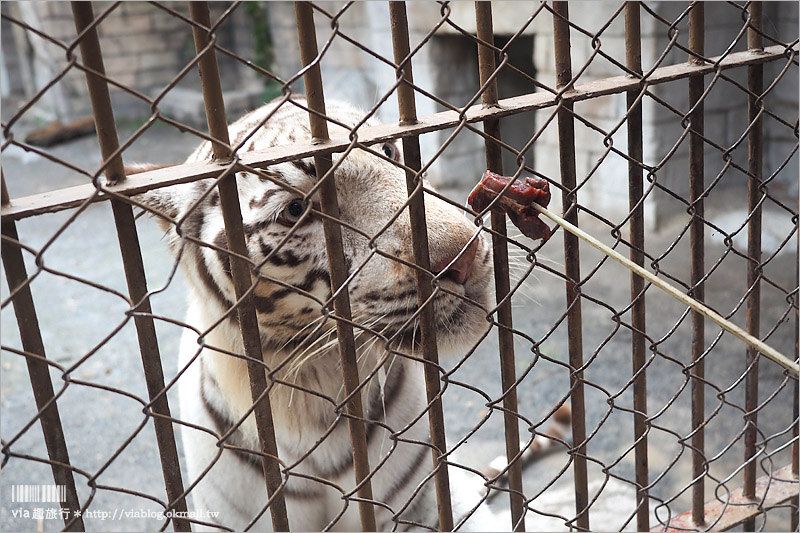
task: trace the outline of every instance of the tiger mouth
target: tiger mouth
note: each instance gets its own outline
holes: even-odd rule
[[[434,307],[435,327],[437,338],[441,341],[448,341],[471,332],[470,324],[477,318],[484,315],[485,311],[479,303],[481,300],[480,295],[463,294],[458,297],[448,293],[443,293],[433,300]],[[421,315],[416,315],[418,308],[415,300],[412,305],[400,307],[385,314],[392,318],[377,323],[373,330],[388,340],[391,346],[414,352],[421,350],[421,334],[420,327]],[[446,298],[454,298],[456,302],[445,302]]]
[[[355,310],[352,318],[358,342],[371,345],[386,345],[389,349],[418,354],[421,350],[421,338],[420,321],[424,319],[418,309],[416,290],[408,289],[396,298],[389,299],[393,305],[378,309]],[[481,283],[460,284],[446,279],[439,279],[437,292],[428,305],[432,305],[436,336],[440,344],[452,345],[474,336],[476,330],[487,313],[487,292]],[[258,316],[263,346],[277,350],[300,350],[306,347],[332,341],[336,335],[334,326],[322,327],[319,321],[322,317],[316,314],[294,315],[290,321],[286,315],[279,317],[274,313]],[[390,303],[384,298],[384,305]]]

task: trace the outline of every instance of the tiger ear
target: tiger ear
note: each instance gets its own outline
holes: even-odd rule
[[[124,171],[126,176],[139,173],[156,170],[169,167],[174,165],[165,164],[143,163],[131,163],[124,165]]]
[[[179,191],[173,186],[151,190],[134,196],[133,198],[146,206],[150,209],[149,213],[156,218],[157,222],[162,229],[166,231],[170,228],[171,224],[178,216],[180,207],[179,196]],[[143,163],[134,163],[132,164],[126,164],[124,168],[126,176],[168,167],[172,165]]]

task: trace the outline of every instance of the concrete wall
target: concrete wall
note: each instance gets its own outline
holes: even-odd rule
[[[705,136],[711,141],[705,144],[705,181],[708,185],[717,178],[721,187],[743,188],[749,177],[735,168],[726,168],[726,151],[736,146],[730,153],[733,162],[747,169],[747,140],[740,140],[748,128],[747,95],[741,87],[747,87],[747,69],[741,68],[723,72],[728,79],[705,76],[704,87],[714,84],[705,101]],[[746,34],[733,45],[734,38],[744,24],[739,10],[725,3],[707,2],[705,6],[706,33],[705,50],[707,57],[719,56],[733,44],[732,51],[746,51]],[[770,176],[785,163],[797,141],[792,129],[767,116],[763,121],[764,135],[764,177]],[[652,138],[649,164],[655,164],[671,151],[683,132],[679,118],[663,105],[652,105]],[[796,123],[798,112],[798,70],[795,66],[781,78],[765,97],[766,108],[791,123]],[[797,39],[798,7],[797,2],[765,2],[763,14],[765,30],[786,43]],[[657,174],[658,182],[672,190],[688,197],[688,141],[684,140],[668,162]],[[785,200],[793,198],[796,206],[798,175],[798,160],[796,155],[775,179],[770,188],[772,193]],[[656,86],[653,93],[683,113],[689,109],[687,83]],[[770,62],[764,68],[764,90],[775,81],[787,61]],[[667,1],[659,4],[659,13],[669,20],[678,20],[682,7]],[[665,65],[687,60],[684,52],[674,49],[665,57]],[[679,24],[679,43],[688,46],[688,17]],[[658,54],[667,46],[667,39],[663,36],[658,39]],[[664,196],[661,206],[665,209],[673,203]],[[776,44],[765,40],[764,46]]]

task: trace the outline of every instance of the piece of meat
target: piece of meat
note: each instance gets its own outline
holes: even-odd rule
[[[530,207],[534,202],[546,208],[551,198],[548,181],[540,178],[527,177],[522,181],[518,179],[501,195],[500,194],[512,179],[487,170],[482,179],[469,195],[468,202],[474,211],[479,212],[484,210],[499,196],[498,200],[492,205],[492,210],[501,213],[506,213],[514,224],[526,236],[533,239],[548,240],[551,234],[551,229],[539,217],[538,212]]]

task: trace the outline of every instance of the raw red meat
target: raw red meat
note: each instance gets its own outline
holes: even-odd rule
[[[501,195],[500,194],[512,179],[487,170],[480,182],[469,195],[468,202],[474,211],[479,212],[484,210],[499,196],[498,200],[492,205],[492,210],[501,213],[506,213],[517,228],[526,236],[533,239],[542,239],[546,241],[551,236],[551,229],[540,219],[537,211],[530,207],[534,202],[546,208],[551,198],[548,181],[540,178],[527,177],[522,181],[518,179]]]

